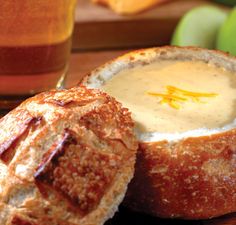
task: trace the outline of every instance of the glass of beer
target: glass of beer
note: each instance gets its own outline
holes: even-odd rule
[[[74,13],[77,0],[3,0],[0,5],[0,109],[8,109],[13,107],[21,101],[28,97],[43,91],[55,88],[62,88],[68,66],[68,61],[71,49],[71,38],[74,22]]]

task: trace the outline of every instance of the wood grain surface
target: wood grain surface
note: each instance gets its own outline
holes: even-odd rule
[[[169,43],[172,34],[177,23],[183,14],[187,12],[190,9],[194,7],[208,4],[215,5],[212,1],[202,0],[169,0],[169,2],[158,6],[139,14],[131,16],[124,16],[118,15],[109,9],[102,6],[92,4],[90,0],[78,0],[78,3],[76,11],[76,20],[73,38],[73,46],[74,50],[110,49],[119,48],[133,48],[149,46],[156,46],[165,45]]]
[[[84,76],[89,72],[99,66],[107,62],[108,61],[113,59],[123,54],[129,50],[116,50],[114,51],[106,51],[88,52],[84,52],[72,54],[71,57],[69,71],[68,76],[66,80],[66,87],[71,87],[77,84],[82,78]]]

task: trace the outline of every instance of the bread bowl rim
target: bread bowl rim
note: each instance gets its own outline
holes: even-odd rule
[[[180,61],[189,60],[196,60],[201,61],[212,64],[218,67],[221,67],[229,71],[234,72],[236,77],[236,57],[233,56],[225,52],[218,50],[210,50],[197,47],[187,46],[188,47],[166,46],[157,47],[135,50],[122,55],[112,60],[111,60],[87,74],[80,83],[84,85],[88,88],[99,88],[108,80],[116,74],[123,70],[132,68],[138,65],[145,65],[150,64],[158,60],[158,59],[162,60],[169,59],[174,59],[174,57],[180,56]],[[210,129],[204,128],[204,127],[179,133],[161,133],[157,131],[148,133],[143,133],[136,130],[136,134],[140,142],[156,142],[166,140],[172,142],[176,142],[186,137],[195,137],[208,136],[212,135],[226,132],[236,128],[236,117],[233,121],[221,127]],[[183,55],[183,53],[188,53]]]

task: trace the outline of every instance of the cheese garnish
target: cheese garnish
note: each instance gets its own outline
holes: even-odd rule
[[[219,94],[213,93],[208,93],[194,92],[186,90],[181,89],[177,87],[171,86],[167,85],[169,86],[166,86],[167,93],[162,94],[164,93],[149,92],[148,90],[147,94],[153,96],[160,97],[161,99],[160,103],[163,104],[167,104],[171,107],[176,109],[180,109],[181,107],[182,106],[178,103],[189,101],[192,100],[193,102],[204,103],[199,99],[202,98],[216,97]]]

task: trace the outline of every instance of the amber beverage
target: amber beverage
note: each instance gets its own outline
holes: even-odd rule
[[[71,49],[71,38],[74,22],[74,11],[77,0],[3,0],[0,5],[0,108],[9,108],[13,106],[24,98],[37,93],[54,88],[62,87],[67,70],[69,57]]]

